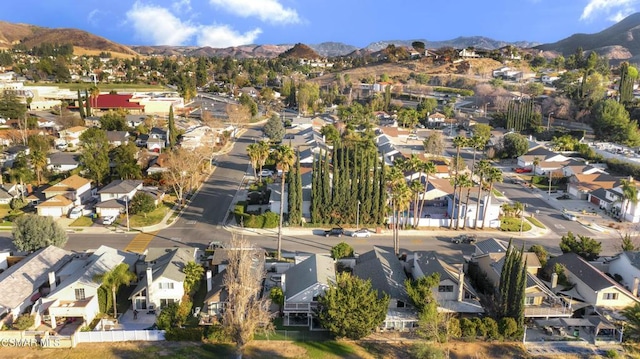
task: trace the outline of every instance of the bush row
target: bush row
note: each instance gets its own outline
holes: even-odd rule
[[[458,94],[464,96],[472,96],[474,95],[474,91],[466,89],[453,88],[445,87],[435,87],[433,88],[434,92],[449,93]]]
[[[246,201],[239,201],[234,207],[233,213],[235,217],[237,224],[241,225],[246,228],[274,228],[278,227],[279,221],[279,215],[273,212],[267,212],[258,215],[254,214],[250,214],[246,213],[246,208],[247,204]]]

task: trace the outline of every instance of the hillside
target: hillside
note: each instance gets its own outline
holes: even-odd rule
[[[554,43],[547,44],[536,46],[535,49],[546,51],[553,51],[567,56],[575,52],[578,47],[582,47],[586,51],[594,51],[599,54],[606,56],[614,60],[637,60],[640,56],[640,13],[636,13],[631,15],[619,22],[600,32],[593,34],[575,34],[571,36]]]
[[[24,44],[28,48],[41,45],[44,43],[56,43],[61,44],[70,43],[84,51],[95,51],[99,52],[103,51],[132,56],[138,55],[135,51],[126,46],[115,43],[102,37],[97,36],[85,31],[74,29],[53,29],[24,24],[16,24],[0,21],[0,48],[7,48],[20,43]]]
[[[300,43],[298,43],[291,48],[281,54],[280,53],[280,57],[285,58],[312,59],[317,59],[321,57],[321,56],[308,46]]]

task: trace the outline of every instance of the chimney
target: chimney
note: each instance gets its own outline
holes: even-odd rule
[[[558,281],[558,274],[556,273],[552,273],[551,278],[551,289],[553,290],[557,287]]]
[[[53,292],[55,289],[57,284],[56,283],[56,276],[54,271],[52,271],[48,273],[48,277],[50,289],[50,292]]]
[[[638,290],[640,282],[640,278],[636,277],[634,279],[632,292],[634,296],[637,296],[638,294]]]
[[[286,293],[286,273],[283,273],[281,276],[281,283],[280,283],[282,290],[283,293]]]
[[[464,281],[465,275],[463,269],[464,268],[460,268],[458,276],[458,290],[457,301],[461,302],[464,298]]]
[[[211,270],[207,270],[206,272],[206,276],[207,292],[210,292],[212,289],[212,272]]]
[[[147,288],[147,292],[150,292],[151,286],[153,282],[152,266],[148,266],[146,269]]]

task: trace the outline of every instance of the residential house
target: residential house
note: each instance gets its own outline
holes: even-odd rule
[[[480,207],[477,206],[478,200],[478,188],[474,186],[470,190],[464,189],[458,194],[451,193],[448,198],[447,206],[447,212],[450,218],[459,220],[461,227],[475,227],[476,210],[479,210],[478,217],[479,224],[483,223],[485,227],[496,228],[500,227],[500,203],[494,203],[493,198],[495,194],[483,191],[480,198]],[[485,206],[487,207],[485,220]]]
[[[638,297],[638,289],[640,282],[640,251],[623,251],[617,255],[605,260],[606,268],[606,272],[616,278],[622,278],[618,282],[622,285],[634,295]]]
[[[598,312],[609,310],[619,310],[640,303],[640,299],[609,276],[601,271],[581,257],[574,253],[566,253],[561,256],[550,258],[547,263],[546,268],[550,271],[558,264],[562,266],[564,270],[564,274],[572,285],[566,288],[563,286],[552,282],[551,289],[557,293],[591,306]]]
[[[143,180],[114,180],[104,187],[98,191],[100,198],[101,202],[107,201],[113,199],[125,199],[129,201],[133,198],[137,191],[141,190],[143,186]]]
[[[469,49],[465,48],[458,52],[459,57],[464,58],[476,58],[480,57],[473,49]]]
[[[198,249],[190,247],[175,247],[173,248],[151,248],[147,249],[144,256],[144,260],[136,265],[136,271],[139,277],[138,283],[129,298],[132,302],[133,310],[160,310],[173,303],[179,303],[185,293],[184,288],[185,275],[184,268],[188,262],[197,260],[198,256]]]
[[[564,167],[563,166],[562,173],[564,177],[569,177],[580,174],[587,175],[602,173],[607,174],[606,170],[604,168],[583,162],[576,161],[572,161]]]
[[[635,223],[640,223],[640,183],[636,181],[630,176],[631,185],[636,187],[637,194],[635,199],[630,199],[628,200],[624,198],[623,187],[620,182],[616,182],[615,185],[610,188],[606,189],[606,194],[605,199],[610,200],[610,203],[603,203],[604,201],[600,202],[601,207],[624,221]]]
[[[36,206],[37,214],[41,216],[61,217],[67,215],[74,206],[74,202],[62,195],[56,195],[56,196],[48,198],[44,201]]]
[[[30,150],[28,146],[21,145],[17,145],[8,148],[3,151],[1,160],[2,162],[2,166],[6,168],[11,168],[15,159],[22,155],[23,156],[29,156]]]
[[[77,153],[61,152],[50,153],[47,157],[47,170],[58,173],[63,172],[68,172],[75,169],[79,167],[79,156]]]
[[[54,246],[48,246],[29,255],[0,274],[0,287],[2,290],[0,297],[0,318],[5,318],[10,321],[23,313],[26,309],[37,301],[40,297],[49,293],[51,287],[55,288],[57,279],[55,273],[61,269],[64,265],[72,259],[72,253]]]
[[[117,147],[124,144],[126,145],[128,143],[130,134],[126,131],[106,131],[106,136],[108,141],[111,146]]]
[[[153,175],[159,173],[163,173],[168,171],[167,165],[168,157],[167,153],[162,153],[158,155],[151,158],[149,162],[148,166],[146,170],[147,175]]]
[[[387,314],[381,328],[389,330],[406,330],[414,327],[418,320],[415,310],[411,306],[410,300],[405,285],[406,276],[404,265],[393,252],[374,245],[373,250],[360,255],[357,259],[353,270],[353,274],[365,280],[371,280],[372,288],[378,291],[379,295],[387,294],[390,298]]]
[[[201,320],[201,324],[212,324],[220,320],[227,303],[228,297],[228,293],[224,285],[224,278],[225,270],[213,276],[211,271],[209,269],[206,273],[207,292],[204,299],[204,311],[208,320],[203,323]]]
[[[536,254],[531,252],[525,252],[523,261],[526,267],[527,275],[525,293],[525,317],[549,318],[550,317],[570,317],[573,313],[565,301],[552,292],[537,276],[541,266],[540,262]],[[499,288],[501,274],[507,252],[508,246],[506,242],[492,238],[476,243],[476,250],[471,259],[486,276],[496,289]]]
[[[59,132],[60,139],[65,141],[66,144],[70,147],[78,147],[80,144],[80,138],[81,134],[85,132],[88,128],[84,126],[76,126],[63,130]]]
[[[148,150],[156,152],[160,152],[169,145],[168,140],[169,142],[168,135],[168,130],[165,130],[155,127],[151,129],[145,142],[146,146]],[[139,139],[144,139],[141,135]]]
[[[518,167],[533,167],[533,161],[537,158],[541,164],[544,162],[555,162],[559,163],[566,162],[561,166],[551,170],[556,170],[561,168],[569,162],[569,158],[561,154],[556,153],[543,147],[535,147],[527,152],[526,154],[518,157],[517,162]],[[545,174],[539,169],[541,168],[536,168],[536,174]]]
[[[439,274],[440,281],[438,287],[433,289],[433,295],[436,300],[441,311],[445,311],[457,313],[483,313],[484,311],[478,299],[478,295],[468,279],[465,276],[464,267],[462,263],[451,264],[444,261],[438,253],[434,251],[420,251],[413,254],[411,270],[412,277],[416,280],[424,276],[429,276],[435,273]],[[462,259],[462,252],[458,257]]]
[[[569,177],[567,184],[567,192],[571,195],[579,199],[586,200],[597,205],[601,205],[601,200],[597,196],[598,194],[602,195],[602,192],[595,193],[596,196],[590,196],[590,194],[599,189],[608,190],[619,184],[619,178],[610,175],[605,173],[601,173],[597,172],[592,174],[576,174]],[[603,199],[607,199],[606,193]]]
[[[183,148],[192,150],[201,146],[213,146],[213,142],[214,138],[213,132],[211,128],[207,126],[199,126],[188,129],[181,137],[180,146]]]
[[[95,211],[98,216],[102,218],[107,217],[117,217],[121,214],[126,212],[127,204],[124,200],[120,199],[111,199],[104,201],[100,202],[95,205]]]
[[[214,251],[213,257],[211,259],[210,266],[214,275],[217,275],[221,273],[227,268],[228,262],[229,249],[219,248]],[[252,255],[253,256],[264,256],[264,252],[256,249]]]
[[[439,128],[445,125],[446,116],[445,115],[438,112],[435,112],[435,113],[427,115],[427,127],[434,128]]]
[[[47,188],[42,191],[46,199],[49,199],[58,196],[63,196],[72,201],[76,206],[84,203],[90,199],[92,194],[91,191],[91,181],[77,175],[73,175]]]
[[[297,326],[307,326],[311,329],[315,328],[313,320],[314,311],[317,307],[317,300],[319,296],[323,295],[330,285],[336,283],[336,276],[334,260],[327,256],[319,254],[314,254],[289,269],[282,274],[281,280],[284,297],[284,306],[283,310],[284,316],[284,325]]]
[[[88,325],[96,316],[99,312],[98,295],[97,291],[102,284],[96,280],[96,276],[103,275],[122,263],[127,263],[132,271],[134,269],[134,265],[138,258],[136,254],[117,250],[107,246],[102,245],[95,252],[77,255],[56,274],[60,282],[55,284],[46,298],[42,298],[39,306],[33,310],[42,315],[49,316],[49,321],[52,328],[56,327],[57,318],[78,318]]]
[[[559,78],[559,76],[557,76],[549,74],[543,74],[540,79],[541,83],[542,83],[547,86],[552,86],[556,80],[557,81]]]
[[[18,184],[10,183],[7,183],[0,185],[0,204],[10,204],[11,200],[27,194],[26,192],[27,188],[23,189],[22,185]]]
[[[144,124],[146,117],[142,115],[134,115],[128,114],[125,119],[129,127],[134,128],[138,127],[140,125]]]
[[[384,161],[387,166],[391,166],[396,159],[405,157],[402,154],[395,146],[391,140],[387,135],[383,134],[376,138],[376,144],[381,157]]]

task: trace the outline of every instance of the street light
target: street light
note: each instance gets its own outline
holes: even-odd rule
[[[521,216],[520,237],[521,236],[523,236],[523,228],[525,213],[527,205],[525,202],[523,205],[523,208]]]
[[[551,115],[555,114],[553,113],[555,112],[550,112],[548,115],[547,131],[551,130],[550,129],[551,119]]]
[[[550,170],[548,173],[549,180],[548,193],[548,198],[550,201],[551,197],[551,193],[552,179],[552,173]]]
[[[357,207],[357,216],[356,231],[359,227],[359,207],[360,209],[361,202],[362,201],[358,200]]]

